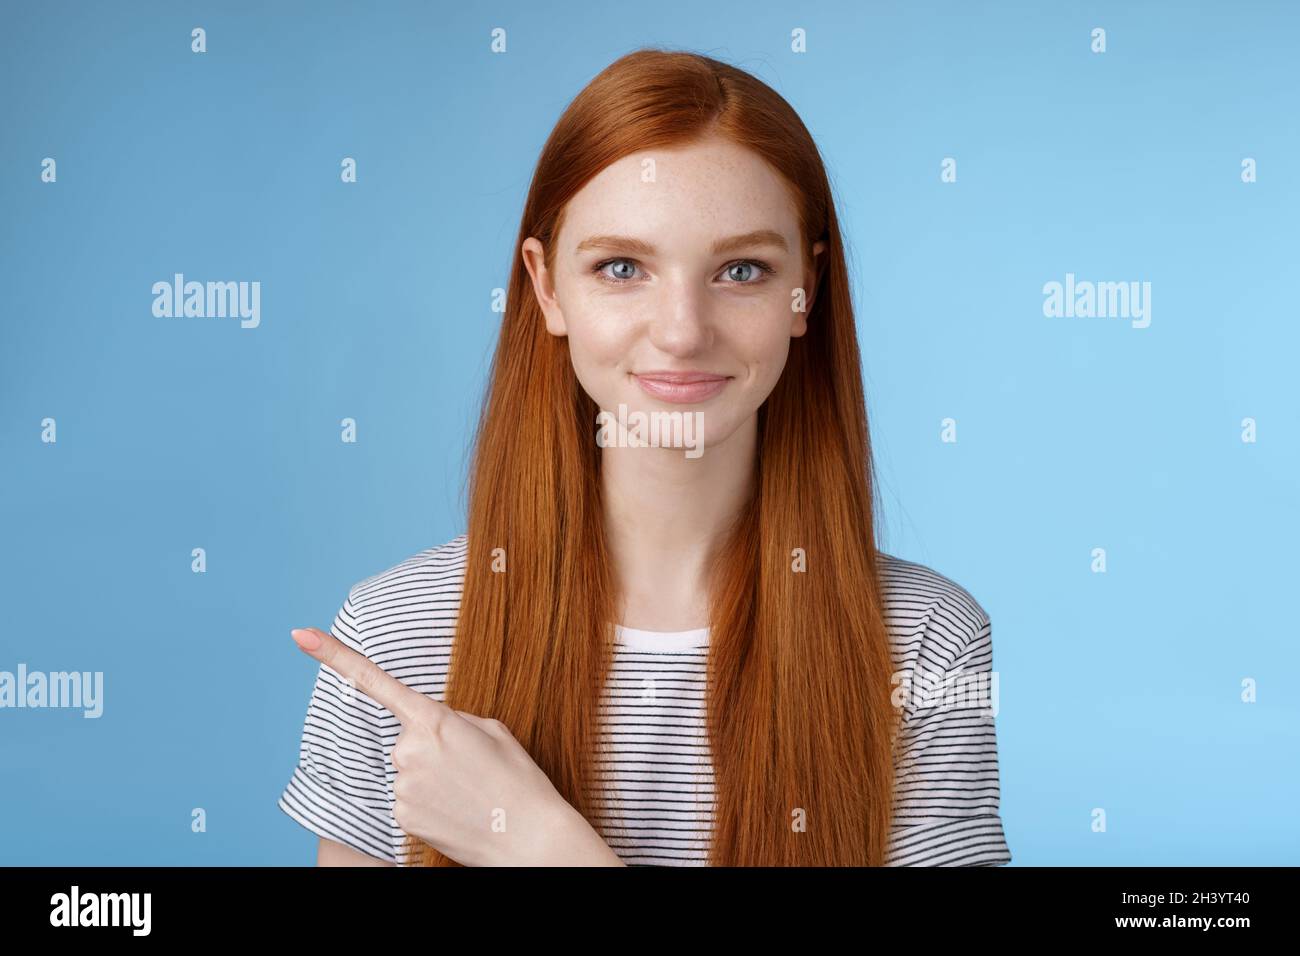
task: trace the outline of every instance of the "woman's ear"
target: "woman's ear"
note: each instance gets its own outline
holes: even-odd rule
[[[540,240],[530,236],[522,243],[521,254],[526,268],[529,274],[536,299],[544,315],[547,329],[552,335],[563,337],[567,334],[567,328],[555,293],[553,277],[545,264],[545,250]]]
[[[805,273],[804,298],[804,308],[802,312],[796,311],[791,332],[792,337],[798,337],[804,335],[807,330],[807,315],[811,312],[817,290],[816,285],[817,277],[820,271],[816,259],[826,248],[826,241],[819,240],[813,244],[812,252],[813,260],[811,269]]]

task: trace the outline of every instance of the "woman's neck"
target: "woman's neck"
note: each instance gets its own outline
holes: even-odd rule
[[[721,443],[711,445],[698,458],[688,458],[683,449],[610,447],[601,448],[601,483],[606,536],[618,598],[617,624],[652,631],[681,631],[708,625],[708,570],[733,521],[753,493],[757,443],[757,416],[753,416]]]

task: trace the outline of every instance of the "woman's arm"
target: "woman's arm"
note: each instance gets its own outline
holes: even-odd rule
[[[543,865],[564,866],[627,866],[616,852],[603,840],[592,826],[569,804],[561,801],[560,809],[561,819],[550,831],[551,841],[544,857]]]
[[[332,866],[360,866],[393,867],[394,863],[378,859],[323,837],[319,841],[317,861],[317,867]]]
[[[559,841],[551,859],[552,865],[567,866],[624,866],[620,858],[595,833],[583,820],[581,825],[574,822],[571,839]],[[317,866],[353,866],[394,867],[394,863],[378,859],[323,837],[319,840]]]

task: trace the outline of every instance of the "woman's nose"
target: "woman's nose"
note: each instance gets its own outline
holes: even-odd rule
[[[702,291],[687,287],[684,283],[673,283],[666,286],[661,301],[656,304],[650,324],[649,338],[656,347],[668,354],[684,356],[707,350],[712,343],[713,331],[708,305]]]

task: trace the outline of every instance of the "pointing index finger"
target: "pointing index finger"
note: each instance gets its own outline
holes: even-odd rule
[[[402,724],[429,723],[448,709],[445,705],[407,686],[387,673],[366,656],[353,650],[331,635],[315,627],[294,631],[295,640],[305,631],[319,640],[319,645],[313,649],[299,643],[299,647],[311,656],[353,682],[354,686],[392,712]]]

